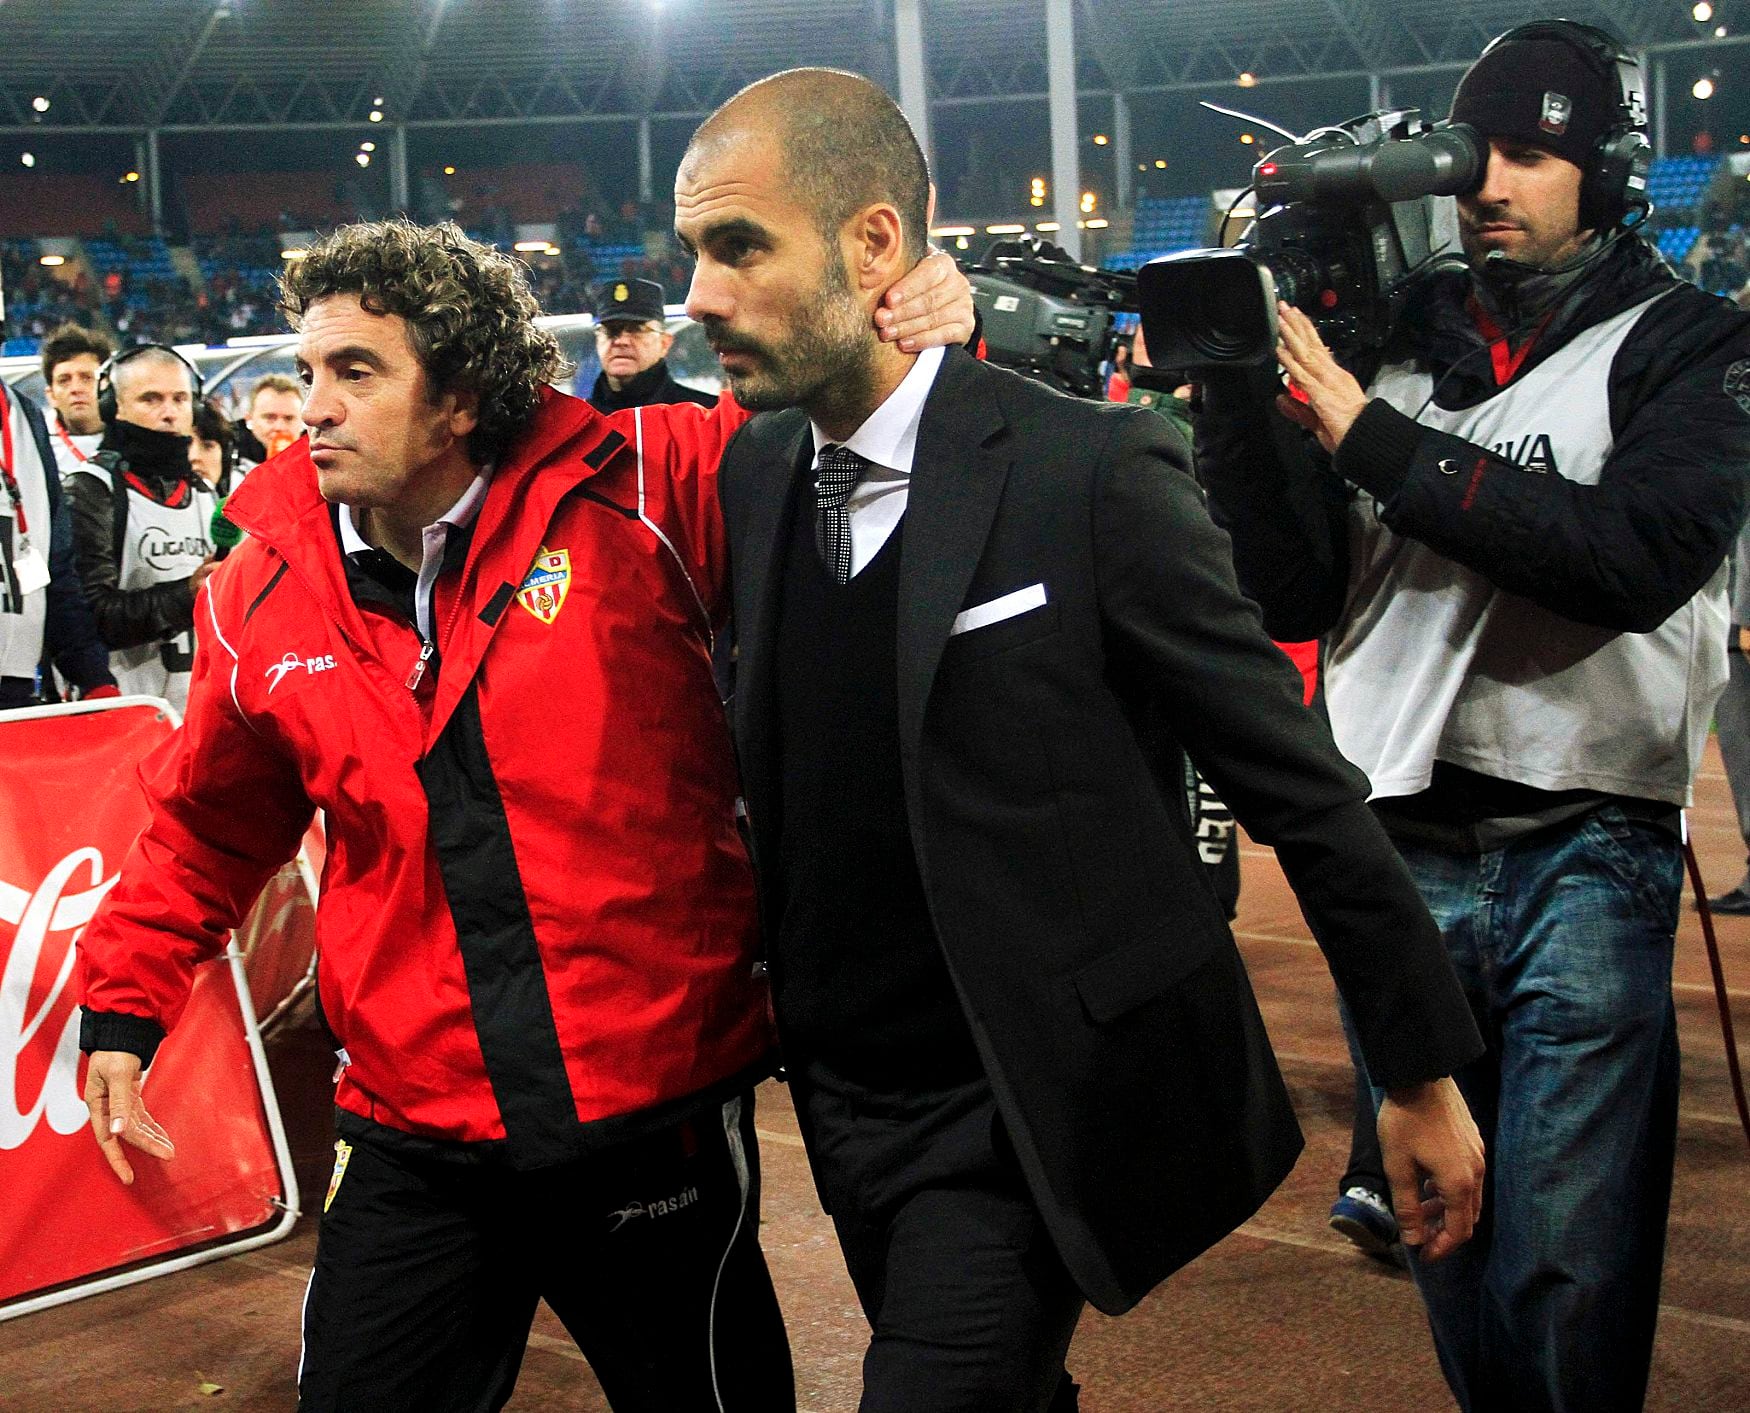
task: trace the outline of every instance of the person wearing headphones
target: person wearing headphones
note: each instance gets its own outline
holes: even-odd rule
[[[1745,513],[1750,465],[1750,317],[1678,278],[1639,234],[1649,157],[1637,65],[1610,34],[1563,20],[1512,29],[1489,46],[1461,80],[1451,113],[1488,143],[1480,184],[1457,201],[1466,268],[1427,277],[1382,350],[1338,361],[1302,312],[1281,305],[1279,358],[1301,400],[1287,395],[1275,372],[1223,370],[1206,378],[1197,459],[1234,549],[1241,584],[1278,640],[1328,636],[1326,694],[1338,747],[1370,776],[1373,804],[1441,927],[1489,1050],[1457,1076],[1490,1149],[1491,1183],[1474,1240],[1438,1266],[1413,1260],[1445,1375],[1466,1410],[1640,1408],[1651,1359],[1674,1156],[1678,1057],[1670,981],[1682,872],[1680,821],[1726,671],[1725,559]],[[1270,427],[1269,403],[1307,435]],[[1422,1194],[1393,1193],[1400,1215]]]
[[[216,564],[210,529],[219,494],[190,466],[194,405],[201,392],[199,374],[188,361],[169,347],[147,344],[121,350],[99,370],[98,400],[105,433],[96,453],[67,478],[77,568],[100,632],[111,650],[110,667],[123,692],[164,697],[180,712],[186,701],[194,648],[193,613],[196,594]]]

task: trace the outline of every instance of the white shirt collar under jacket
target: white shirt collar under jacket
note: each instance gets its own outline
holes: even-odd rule
[[[912,467],[923,408],[943,360],[945,350],[936,347],[919,354],[904,379],[843,444],[874,466],[899,476],[909,476]],[[816,456],[831,440],[818,425],[811,423]]]

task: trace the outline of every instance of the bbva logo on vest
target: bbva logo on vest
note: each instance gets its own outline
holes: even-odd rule
[[[1494,443],[1489,447],[1493,453],[1528,471],[1539,474],[1555,474],[1559,470],[1549,435],[1545,433],[1526,434],[1516,442],[1511,439]]]

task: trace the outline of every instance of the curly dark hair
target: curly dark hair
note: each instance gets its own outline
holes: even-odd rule
[[[355,295],[369,313],[398,315],[408,321],[412,344],[425,370],[433,397],[449,391],[466,391],[478,395],[478,424],[469,437],[468,454],[478,463],[497,457],[528,423],[539,404],[542,386],[570,372],[555,337],[533,323],[539,310],[522,265],[502,252],[471,239],[451,221],[425,227],[400,218],[343,226],[311,247],[306,257],[288,263],[280,279],[280,305],[295,330],[313,303],[332,295]]]

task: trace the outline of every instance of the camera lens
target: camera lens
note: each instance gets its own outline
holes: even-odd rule
[[[1274,280],[1276,297],[1289,305],[1312,312],[1312,302],[1327,282],[1324,273],[1315,259],[1303,250],[1289,247],[1271,251],[1264,261]]]

